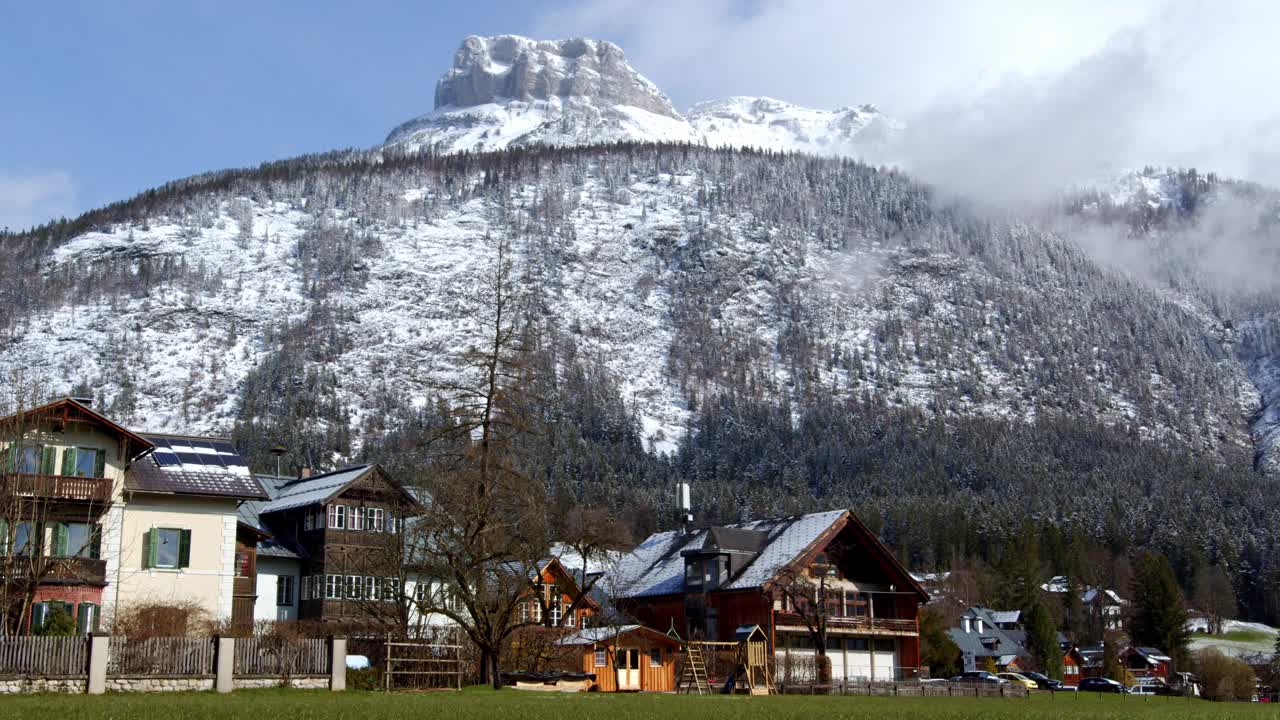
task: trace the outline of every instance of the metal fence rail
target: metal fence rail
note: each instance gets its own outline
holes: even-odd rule
[[[87,676],[88,668],[88,637],[65,637],[15,636],[11,637],[0,637],[0,675],[34,675],[50,677],[62,676],[66,677]]]
[[[137,639],[117,637],[112,639],[107,670],[108,675],[144,675],[189,676],[209,675],[214,673],[215,641],[211,638],[168,637]]]

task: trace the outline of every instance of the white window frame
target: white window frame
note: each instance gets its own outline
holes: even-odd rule
[[[334,574],[326,574],[325,599],[340,599],[341,594],[339,584],[341,576]]]
[[[607,661],[608,653],[607,648],[601,646],[597,646],[594,648],[593,659],[593,667],[607,667]]]
[[[363,582],[361,576],[351,575],[346,575],[344,598],[350,600],[356,600],[360,599],[360,593],[363,586]]]
[[[276,603],[278,607],[292,607],[294,603],[295,577],[291,575],[281,575],[276,577]]]
[[[369,530],[376,532],[383,532],[384,528],[384,510],[381,508],[368,508],[368,520]]]
[[[662,652],[661,648],[649,648],[649,667],[654,668],[660,668],[662,665]],[[655,662],[655,652],[657,654],[657,658]]]
[[[348,511],[349,529],[355,531],[363,531],[365,528],[365,508],[361,506],[351,506]]]
[[[379,585],[378,578],[371,576],[364,577],[364,599],[373,600],[375,601],[380,599]]]

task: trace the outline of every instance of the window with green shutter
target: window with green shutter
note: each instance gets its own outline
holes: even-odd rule
[[[82,635],[86,635],[98,631],[99,610],[96,604],[89,602],[81,602],[78,607],[76,616],[77,620],[77,634]]]
[[[154,528],[144,535],[144,567],[150,568],[173,569],[190,567],[191,530],[186,529],[168,528]]]
[[[51,605],[47,602],[34,603],[31,607],[31,632],[36,633],[40,631],[47,620]]]
[[[57,449],[52,446],[46,446],[42,448],[42,454],[40,468],[40,474],[47,475],[51,475],[55,474],[56,458]]]
[[[60,474],[64,476],[75,476],[77,448],[73,447],[63,448]]]

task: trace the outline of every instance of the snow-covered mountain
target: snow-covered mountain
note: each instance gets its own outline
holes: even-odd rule
[[[411,152],[430,150],[439,153],[494,150],[538,144],[567,146],[619,141],[706,143],[713,147],[750,147],[828,155],[857,155],[888,142],[901,126],[869,105],[832,111],[809,109],[769,98],[738,97],[699,103],[682,116],[658,87],[629,65],[621,49],[609,42],[578,38],[554,41],[540,41],[505,34],[497,37],[468,37],[455,54],[452,66],[437,82],[434,111],[394,128],[382,147]]]

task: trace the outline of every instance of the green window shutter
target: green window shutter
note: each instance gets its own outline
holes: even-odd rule
[[[89,551],[91,559],[101,559],[101,554],[102,532],[100,526],[94,526],[91,531],[92,532]]]
[[[143,551],[142,555],[144,568],[150,568],[155,566],[156,562],[156,545],[153,540],[153,531],[145,531],[143,541]]]
[[[58,522],[53,524],[52,532],[53,552],[52,554],[57,557],[62,557],[68,555],[69,533],[69,529],[65,523]]]
[[[0,517],[0,555],[8,555],[10,544],[10,529],[8,520]]]
[[[63,450],[61,470],[61,475],[66,476],[73,476],[75,472],[76,458],[76,448],[72,447],[68,447]]]
[[[49,607],[48,603],[43,602],[39,603],[34,603],[31,607],[31,633],[39,632],[44,626],[47,616]]]
[[[188,528],[180,531],[179,558],[178,567],[185,568],[190,565],[191,532]]]
[[[85,635],[93,631],[90,626],[92,609],[92,604],[87,602],[81,602],[78,607],[76,615],[76,630],[78,635]]]
[[[55,474],[56,456],[56,448],[52,446],[43,446],[42,451],[40,473],[44,475],[51,475]]]
[[[105,469],[106,451],[102,449],[97,449],[95,453],[94,477],[101,478],[105,478]]]
[[[19,466],[19,461],[20,451],[18,443],[13,443],[8,446],[6,453],[8,460],[9,471],[16,472]]]

